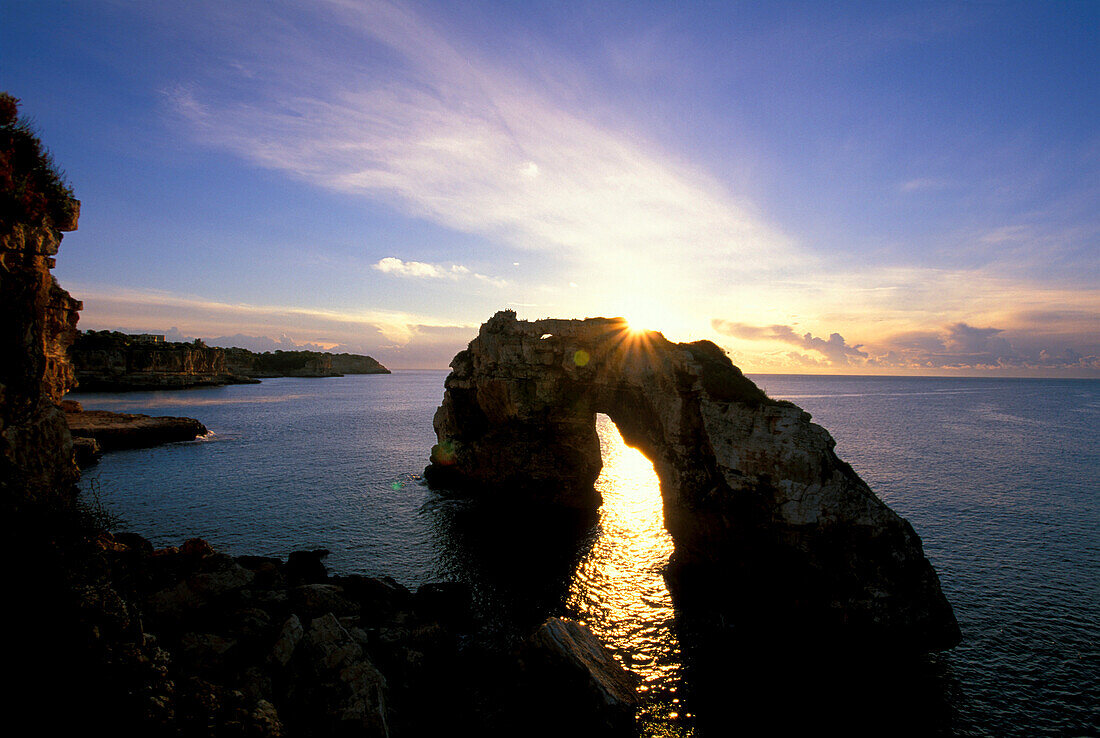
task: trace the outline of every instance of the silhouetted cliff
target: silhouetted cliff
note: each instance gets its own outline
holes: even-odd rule
[[[285,376],[304,377],[331,377],[346,374],[391,373],[370,356],[309,351],[281,351],[257,353],[241,348],[210,348],[198,340],[191,343],[175,342],[151,343],[124,333],[109,331],[88,331],[79,335],[69,351],[75,369],[77,384],[81,391],[115,391],[181,388],[255,382],[259,379]]]

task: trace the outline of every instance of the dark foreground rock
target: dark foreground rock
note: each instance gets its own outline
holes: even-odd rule
[[[71,435],[76,439],[92,439],[102,452],[124,449],[149,447],[174,442],[192,440],[207,433],[206,426],[193,418],[116,413],[105,411],[65,412]],[[94,453],[90,450],[83,453]]]
[[[827,643],[862,649],[919,652],[953,647],[961,637],[957,622],[912,526],[884,504],[836,452],[830,434],[793,403],[772,400],[740,372],[714,343],[673,344],[657,332],[635,333],[623,319],[517,321],[514,311],[502,311],[485,323],[469,346],[453,359],[442,404],[433,419],[438,441],[424,475],[433,486],[514,507],[518,502],[594,510],[602,500],[593,486],[602,464],[594,416],[608,413],[626,440],[652,460],[661,483],[665,522],[675,544],[668,581],[680,607],[714,609],[728,619],[808,649]]]
[[[117,727],[153,735],[332,736],[421,736],[460,733],[495,736],[572,734],[626,736],[634,734],[635,682],[586,628],[571,621],[549,619],[518,650],[485,638],[474,618],[469,588],[455,583],[429,584],[413,593],[391,579],[332,575],[303,585],[296,565],[271,557],[223,555],[198,538],[177,547],[156,549],[139,535],[101,533],[77,545],[81,567],[71,572],[70,623],[89,649],[76,655],[91,662],[97,679],[95,694],[111,700]],[[316,552],[299,552],[291,560],[313,559]]]

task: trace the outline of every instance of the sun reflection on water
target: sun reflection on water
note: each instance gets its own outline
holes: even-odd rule
[[[621,660],[628,669],[642,678],[642,695],[672,697],[682,668],[678,642],[673,627],[673,607],[661,572],[673,550],[672,540],[664,527],[659,484],[653,465],[641,452],[626,445],[611,418],[601,414],[596,417],[604,468],[595,485],[604,498],[600,513],[600,535],[578,568],[570,586],[569,605]]]

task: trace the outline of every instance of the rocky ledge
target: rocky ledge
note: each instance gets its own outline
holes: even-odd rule
[[[149,447],[174,442],[192,440],[209,432],[202,423],[192,418],[118,413],[106,411],[85,411],[75,401],[65,401],[63,407],[71,435],[77,444],[83,439],[91,439],[102,452],[124,449]]]
[[[716,345],[708,341],[674,344],[655,332],[637,333],[622,319],[518,321],[513,311],[502,311],[485,323],[467,349],[456,355],[434,423],[438,441],[425,475],[431,485],[503,505],[529,502],[594,510],[602,501],[593,486],[602,464],[594,416],[608,413],[626,440],[652,460],[660,480],[666,526],[676,543],[667,580],[680,606],[705,608],[794,647],[812,649],[824,644],[919,651],[949,648],[960,640],[958,625],[913,527],[878,499],[853,469],[835,455],[832,436],[794,403],[771,400],[736,368]]]
[[[100,682],[92,686],[114,701],[115,726],[159,735],[322,736],[419,736],[452,734],[457,726],[471,735],[631,735],[636,701],[635,683],[584,625],[553,617],[516,648],[497,648],[481,640],[468,588],[456,583],[425,584],[413,593],[391,578],[328,575],[323,564],[324,550],[291,553],[288,559],[220,554],[198,538],[179,547],[157,549],[138,535],[101,533],[84,548],[83,560],[94,564],[75,589],[78,626],[87,634]]]

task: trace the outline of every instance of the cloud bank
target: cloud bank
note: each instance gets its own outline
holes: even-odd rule
[[[1044,348],[1028,351],[1015,346],[1008,338],[1004,329],[992,327],[975,327],[963,322],[949,324],[936,331],[916,331],[885,336],[870,346],[850,345],[840,333],[832,333],[826,341],[809,333],[798,334],[790,325],[757,326],[714,318],[711,326],[720,335],[752,343],[773,343],[793,345],[810,353],[786,351],[771,353],[773,368],[784,366],[796,369],[860,369],[870,371],[886,370],[972,372],[1017,371],[1025,373],[1047,370],[1059,373],[1087,376],[1100,376],[1100,356],[1081,354],[1069,348],[1055,349]]]

